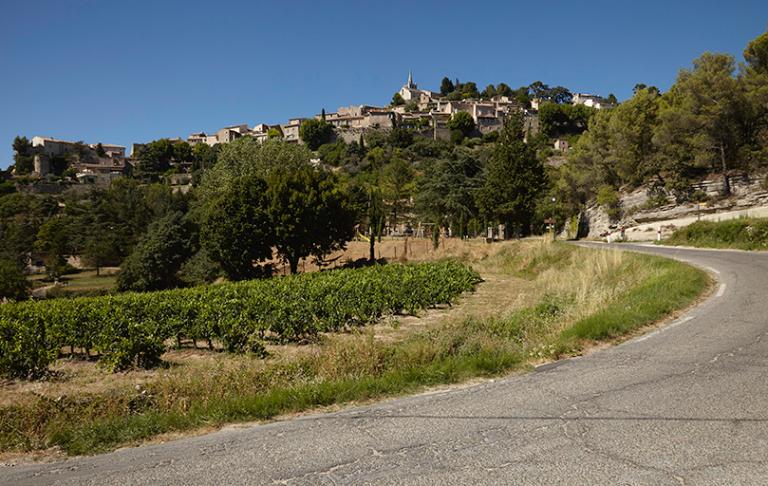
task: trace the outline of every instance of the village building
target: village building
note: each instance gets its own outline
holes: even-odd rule
[[[434,92],[427,90],[420,90],[416,84],[413,81],[412,73],[409,71],[407,82],[398,92],[405,102],[411,101],[415,101],[418,103],[428,103],[440,97],[440,93]]]
[[[519,102],[507,96],[495,96],[490,99],[447,100],[440,93],[419,88],[409,70],[407,81],[398,92],[407,104],[398,106],[353,105],[339,108],[336,112],[316,115],[316,119],[323,119],[333,127],[336,137],[348,143],[359,140],[366,132],[374,130],[390,130],[395,126],[408,128],[423,136],[435,139],[450,140],[449,120],[457,113],[464,112],[470,114],[479,133],[484,134],[501,129],[507,117],[514,113],[523,113],[526,138],[539,132],[538,110],[542,100],[533,98],[530,109],[523,108]],[[52,163],[61,163],[61,158],[67,158],[66,165],[77,169],[77,179],[87,183],[113,178],[130,172],[137,157],[147,144],[132,143],[130,157],[126,157],[126,147],[109,144],[87,144],[37,136],[32,138],[34,153],[34,173],[42,178],[53,172]],[[232,142],[243,137],[250,137],[262,143],[268,140],[271,132],[288,143],[301,143],[300,128],[305,118],[290,118],[286,124],[270,125],[261,122],[250,129],[247,124],[226,126],[211,134],[203,131],[191,133],[186,140],[192,146],[203,143],[211,146]],[[613,106],[603,97],[584,93],[574,93],[571,104],[601,109]],[[554,149],[564,154],[569,150],[567,140],[555,140]],[[182,141],[179,137],[170,142]]]
[[[129,173],[132,167],[125,156],[126,147],[112,144],[86,144],[82,142],[65,141],[48,137],[34,136],[31,142],[34,153],[33,164],[33,175],[42,178],[54,173],[60,173],[62,166],[73,168],[78,181],[97,182],[107,184],[116,178]]]
[[[572,105],[582,105],[593,108],[598,109],[610,108],[613,105],[603,97],[591,94],[581,93],[574,93],[572,99]]]
[[[283,136],[282,140],[286,142],[293,143],[301,143],[300,137],[299,133],[301,124],[306,118],[291,118],[288,123],[284,125],[280,125]]]

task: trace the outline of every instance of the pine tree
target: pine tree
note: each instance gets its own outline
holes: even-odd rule
[[[495,149],[486,167],[486,182],[477,195],[477,205],[486,218],[504,224],[508,232],[513,229],[525,235],[530,233],[532,220],[536,209],[536,200],[546,186],[546,174],[543,164],[539,161],[533,148],[523,141],[523,122],[522,115],[509,117],[501,133]]]
[[[444,77],[441,82],[441,84],[440,91],[443,96],[445,96],[454,91],[454,85],[452,81],[447,77]]]

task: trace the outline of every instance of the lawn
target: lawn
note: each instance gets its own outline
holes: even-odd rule
[[[100,269],[100,275],[96,275],[96,271],[91,269],[85,270],[80,270],[74,273],[65,275],[60,278],[58,284],[54,285],[54,283],[48,280],[46,275],[42,274],[31,275],[29,278],[32,284],[33,291],[39,289],[46,288],[45,293],[46,297],[69,297],[93,295],[101,295],[115,291],[117,268]],[[35,294],[39,295],[39,291]]]

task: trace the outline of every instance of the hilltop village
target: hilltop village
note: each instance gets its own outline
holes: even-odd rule
[[[502,83],[496,88],[492,85],[479,93],[474,83],[451,82],[445,77],[440,91],[420,89],[409,72],[406,83],[396,92],[388,106],[356,105],[340,107],[334,112],[323,111],[312,118],[293,117],[283,124],[258,123],[253,126],[244,123],[223,127],[215,131],[201,131],[189,134],[186,138],[160,139],[167,149],[174,169],[168,178],[172,185],[185,186],[191,182],[191,173],[195,168],[191,157],[185,155],[200,145],[214,147],[244,137],[250,137],[262,143],[269,139],[278,139],[288,143],[306,144],[301,135],[302,124],[310,120],[317,120],[332,128],[328,141],[342,140],[347,143],[359,143],[371,132],[392,130],[396,128],[406,129],[415,135],[436,140],[450,141],[455,128],[451,124],[452,119],[471,119],[471,132],[479,137],[499,130],[510,113],[523,113],[527,136],[539,133],[539,110],[542,103],[550,101],[597,109],[613,106],[617,102],[612,95],[608,98],[584,93],[572,94],[560,87],[551,89],[539,82],[533,84],[530,91],[520,96],[520,90],[513,90]],[[43,136],[34,136],[29,140],[21,136],[14,141],[15,159],[15,175],[30,178],[39,192],[56,192],[61,184],[44,184],[45,179],[64,178],[70,183],[103,186],[120,177],[132,175],[141,164],[142,154],[149,150],[156,150],[157,142],[133,143],[128,153],[126,146],[103,143],[87,144],[81,141],[66,141]],[[568,151],[568,140],[554,139],[551,147],[562,154]]]

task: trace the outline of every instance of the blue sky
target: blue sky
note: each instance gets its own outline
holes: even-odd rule
[[[679,70],[704,51],[733,53],[740,60],[745,43],[763,32],[768,24],[768,1],[554,1],[544,2],[362,1],[174,1],[0,0],[0,167],[7,167],[12,161],[11,139],[18,134],[127,145],[163,137],[187,136],[191,131],[212,131],[232,123],[280,123],[292,116],[304,116],[350,104],[385,104],[404,82],[410,68],[419,87],[437,89],[442,76],[475,81],[481,89],[489,83],[505,82],[514,87],[537,81],[626,99],[637,82],[669,88]]]

